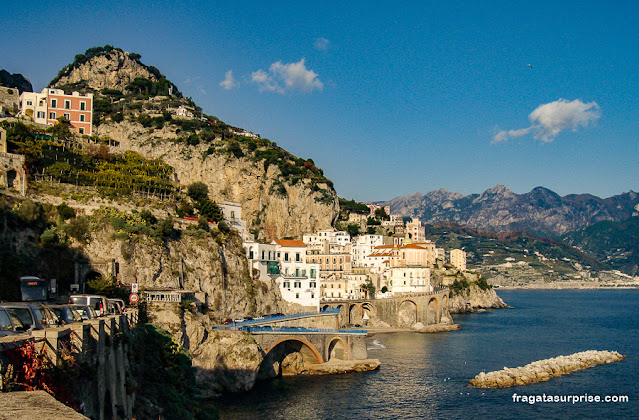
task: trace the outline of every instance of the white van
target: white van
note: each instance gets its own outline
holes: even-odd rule
[[[103,316],[108,315],[108,300],[105,296],[99,295],[72,295],[70,297],[69,304],[73,304],[86,305],[90,306],[95,309],[98,316]]]

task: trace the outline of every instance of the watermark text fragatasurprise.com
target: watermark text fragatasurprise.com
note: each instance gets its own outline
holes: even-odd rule
[[[537,395],[519,395],[515,392],[512,396],[512,401],[515,403],[524,403],[532,405],[538,403],[566,403],[570,404],[591,403],[626,403],[630,400],[628,396],[620,395],[592,395],[588,394],[574,395],[549,395],[545,394]]]

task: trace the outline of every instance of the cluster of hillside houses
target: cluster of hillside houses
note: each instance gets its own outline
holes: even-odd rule
[[[396,229],[394,235],[364,234],[352,238],[347,232],[330,229],[304,235],[302,240],[277,239],[269,243],[257,243],[244,233],[246,254],[256,277],[265,282],[275,279],[284,300],[309,307],[319,307],[320,301],[350,300],[372,298],[369,294],[373,290],[365,284],[374,286],[376,298],[384,298],[399,294],[432,292],[434,288],[431,278],[431,270],[436,266],[448,262],[460,270],[466,271],[466,253],[462,250],[454,249],[446,253],[443,248],[437,248],[433,242],[425,239],[425,229],[417,218],[404,224],[401,217],[393,215],[391,219],[399,227],[401,221],[402,229]],[[235,204],[233,213],[235,221],[241,219],[241,208]],[[229,214],[228,203],[224,203],[225,215]],[[237,222],[234,227],[242,232],[241,226]],[[371,206],[372,216],[376,206]]]

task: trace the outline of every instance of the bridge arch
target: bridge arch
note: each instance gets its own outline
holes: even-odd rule
[[[334,358],[342,360],[348,360],[348,356],[347,345],[341,337],[333,337],[329,342],[326,349],[326,360],[328,361]]]
[[[361,324],[362,320],[361,307],[361,305],[353,303],[349,305],[348,314],[348,321],[349,325],[357,324]]]
[[[436,297],[432,297],[428,302],[427,307],[427,315],[426,320],[427,325],[432,324],[436,324],[440,322],[440,307],[439,302]]]
[[[418,322],[418,307],[416,303],[411,299],[405,299],[400,302],[398,309],[398,327],[410,327]]]
[[[260,377],[275,377],[290,374],[296,374],[300,372],[304,365],[324,363],[324,360],[321,354],[313,344],[305,338],[300,336],[287,336],[279,339],[269,346],[265,352],[264,359],[260,367]]]

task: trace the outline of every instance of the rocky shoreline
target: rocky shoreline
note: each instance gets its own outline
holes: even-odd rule
[[[358,372],[370,371],[379,369],[381,362],[377,359],[349,360],[331,359],[330,361],[323,363],[310,365],[306,366],[302,374],[315,375],[336,374]]]
[[[451,294],[448,307],[451,314],[467,313],[476,312],[481,309],[485,309],[512,308],[499,297],[493,288],[485,290],[475,284],[471,284],[469,288],[460,292],[459,294]]]
[[[615,351],[599,351],[591,350],[573,354],[568,356],[563,356],[534,362],[522,367],[512,368],[505,367],[504,369],[487,373],[483,372],[479,373],[476,377],[470,380],[470,384],[476,387],[485,388],[502,388],[541,382],[550,380],[550,378],[564,375],[576,370],[582,370],[597,365],[610,363],[624,359],[626,357]]]

